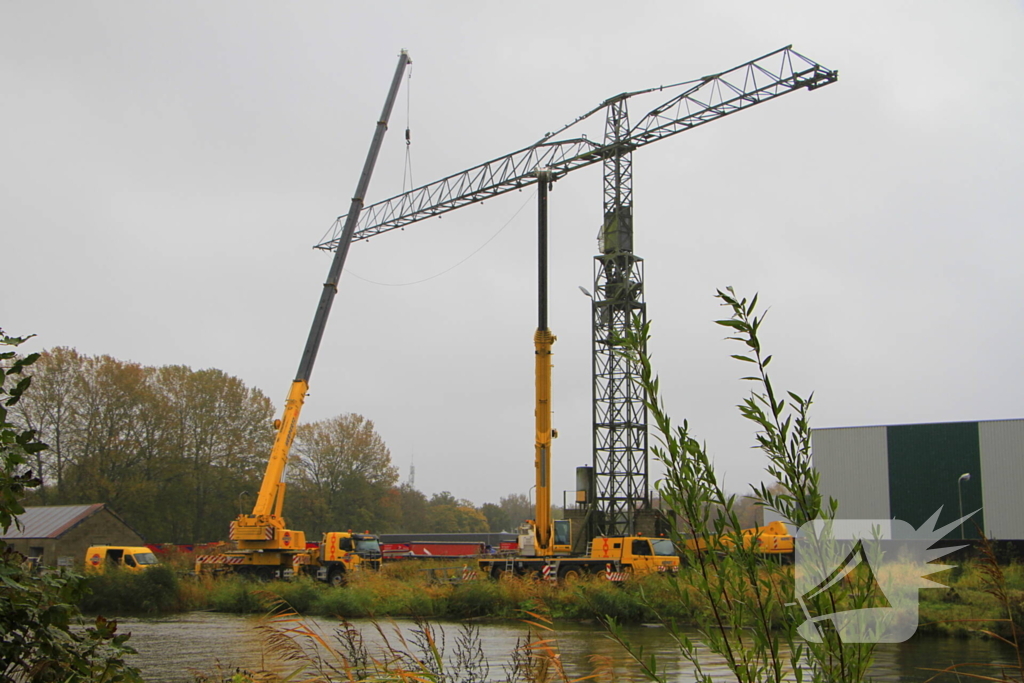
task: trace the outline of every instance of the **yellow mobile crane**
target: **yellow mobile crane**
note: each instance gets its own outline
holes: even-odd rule
[[[497,579],[504,573],[560,579],[574,579],[586,574],[607,573],[608,577],[622,580],[629,574],[645,574],[657,571],[678,571],[679,559],[669,539],[651,539],[639,536],[595,538],[585,556],[572,555],[570,520],[552,521],[550,511],[551,442],[558,433],[551,427],[551,348],[556,338],[548,328],[547,285],[547,215],[548,193],[555,176],[551,169],[539,168],[534,172],[538,179],[538,327],[534,335],[535,355],[535,467],[536,483],[535,520],[530,520],[520,529],[518,554],[502,558],[480,560],[481,571]]]
[[[550,169],[538,169],[536,173],[538,180],[538,327],[534,335],[535,355],[535,460],[536,494],[535,519],[528,523],[519,541],[519,548],[532,546],[535,555],[541,557],[552,556],[556,551],[555,544],[562,546],[557,549],[564,552],[568,550],[569,539],[555,533],[550,515],[550,463],[552,439],[558,435],[552,427],[551,412],[551,364],[552,345],[557,339],[548,327],[547,314],[547,194],[555,178]]]
[[[370,535],[335,532],[325,534],[318,547],[307,549],[304,532],[288,529],[283,514],[285,483],[282,479],[308,387],[311,374],[350,245],[404,71],[410,62],[407,52],[403,49],[362,170],[343,231],[344,238],[338,243],[295,379],[288,393],[282,418],[274,421],[276,435],[261,487],[251,514],[240,514],[230,527],[230,538],[237,543],[237,550],[197,557],[196,570],[227,568],[264,577],[283,576],[285,571],[303,572],[337,584],[343,583],[346,573],[366,563],[379,564],[381,555],[378,539]]]

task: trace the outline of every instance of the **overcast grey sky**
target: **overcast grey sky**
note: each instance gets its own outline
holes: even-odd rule
[[[261,389],[280,405],[293,378],[330,259],[312,248],[348,205],[401,47],[413,59],[369,193],[370,202],[401,192],[407,119],[411,121],[413,178],[419,185],[525,146],[619,92],[687,80],[735,66],[786,44],[841,74],[837,85],[792,95],[644,148],[634,153],[635,251],[645,259],[652,348],[671,412],[705,440],[734,491],[763,478],[763,463],[734,407],[749,389],[719,326],[714,289],[731,285],[773,307],[763,330],[778,386],[817,396],[812,423],[820,427],[1021,417],[1022,208],[1024,4],[1018,0],[889,2],[388,2],[92,2],[34,3],[0,2],[0,222],[4,277],[0,323],[11,334],[36,333],[33,349],[62,345],[146,364],[220,368]],[[374,420],[404,478],[415,454],[417,486],[429,494],[445,490],[480,504],[533,485],[533,334],[535,326],[535,201],[527,191],[508,195],[353,246],[311,384],[305,420],[354,411]],[[591,287],[601,204],[601,170],[596,166],[559,180],[551,196],[551,327],[555,333],[555,499],[574,485],[573,468],[591,460],[589,303],[577,286]],[[419,285],[386,286],[428,279],[461,261],[494,238],[465,264]],[[660,102],[656,97],[631,105],[635,118]]]

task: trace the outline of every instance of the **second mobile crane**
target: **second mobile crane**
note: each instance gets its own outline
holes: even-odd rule
[[[365,564],[380,565],[381,553],[378,539],[372,535],[347,532],[328,532],[314,548],[307,548],[304,532],[288,529],[283,514],[286,483],[283,477],[311,376],[349,248],[403,75],[410,60],[404,49],[400,55],[393,79],[364,164],[342,233],[344,239],[338,244],[320,299],[297,372],[289,391],[282,418],[274,422],[276,435],[262,483],[252,513],[239,515],[230,527],[230,537],[238,549],[220,554],[200,556],[196,561],[196,570],[225,569],[266,578],[282,576],[287,572],[308,574],[335,584],[343,583],[347,574]]]
[[[557,433],[552,427],[552,376],[551,350],[556,338],[548,327],[547,275],[548,192],[556,176],[549,168],[537,168],[538,185],[538,326],[534,336],[535,356],[535,516],[519,529],[517,554],[502,557],[481,559],[478,564],[483,573],[497,579],[506,574],[568,580],[577,579],[584,575],[606,572],[609,578],[623,579],[629,574],[641,575],[658,571],[678,571],[679,559],[670,540],[636,536],[600,537],[593,540],[585,555],[573,554],[571,520],[551,520],[551,444]]]

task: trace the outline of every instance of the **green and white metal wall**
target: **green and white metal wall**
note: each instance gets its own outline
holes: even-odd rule
[[[964,513],[980,510],[963,525],[946,534],[947,539],[978,538],[980,529],[991,539],[1024,540],[1024,419],[1009,420],[817,429],[812,433],[812,456],[814,466],[820,473],[822,493],[839,501],[838,517],[844,519],[900,519],[918,528],[941,506],[938,526],[954,522],[959,516],[961,500]],[[970,473],[970,480],[960,480],[964,473]]]

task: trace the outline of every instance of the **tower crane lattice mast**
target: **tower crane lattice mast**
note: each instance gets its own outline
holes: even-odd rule
[[[638,369],[618,352],[620,342],[636,315],[645,320],[646,308],[643,299],[643,262],[633,251],[631,151],[803,88],[813,90],[837,81],[838,73],[807,59],[788,46],[723,72],[672,85],[625,93],[610,98],[567,125],[527,147],[366,207],[353,231],[340,232],[347,216],[338,217],[332,237],[315,246],[332,252],[344,242],[362,240],[539,182],[536,171],[542,167],[555,179],[577,169],[603,163],[604,221],[599,238],[600,252],[595,258],[595,289],[593,297],[594,452],[599,532],[613,537],[634,534],[635,512],[648,504],[647,430],[646,395],[633,381]],[[627,104],[632,97],[663,91],[679,92],[630,125]],[[570,129],[603,111],[606,118],[604,140],[598,143],[584,136],[562,137]]]

